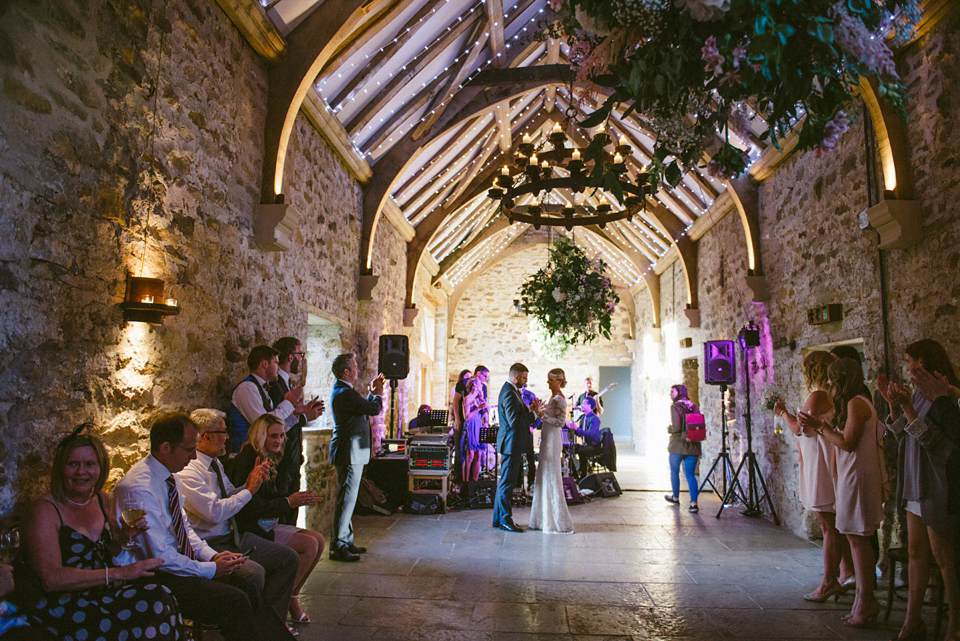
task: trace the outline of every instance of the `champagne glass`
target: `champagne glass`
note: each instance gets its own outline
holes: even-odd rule
[[[6,565],[12,564],[16,559],[19,551],[20,543],[20,535],[18,529],[14,529],[6,531],[0,532],[0,562]]]
[[[121,501],[121,518],[127,527],[134,528],[137,522],[145,516],[146,512],[140,499],[139,498],[126,498]],[[132,537],[121,546],[125,549],[132,549],[137,547],[135,540],[136,537]]]

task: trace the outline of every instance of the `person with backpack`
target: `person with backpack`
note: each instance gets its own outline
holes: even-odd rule
[[[689,511],[696,514],[699,510],[697,501],[699,486],[695,473],[698,461],[701,454],[701,443],[704,435],[702,417],[697,406],[689,398],[686,386],[679,384],[671,387],[670,395],[673,402],[671,408],[671,423],[668,430],[670,436],[668,446],[672,493],[664,496],[665,500],[675,505],[679,505],[679,492],[680,486],[679,473],[681,465],[683,465],[690,495]]]

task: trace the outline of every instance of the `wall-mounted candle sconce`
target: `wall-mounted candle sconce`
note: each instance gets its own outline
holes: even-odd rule
[[[177,299],[169,297],[164,299],[164,290],[165,284],[163,279],[135,277],[128,273],[126,283],[126,291],[124,301],[120,304],[125,322],[144,322],[155,326],[162,324],[164,316],[180,314],[180,310]],[[164,303],[154,301],[166,301]]]

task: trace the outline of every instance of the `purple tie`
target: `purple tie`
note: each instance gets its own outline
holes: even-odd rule
[[[196,558],[192,549],[189,544],[186,529],[184,525],[181,507],[180,506],[179,496],[173,476],[166,477],[166,481],[168,492],[168,507],[172,520],[178,551],[185,556],[191,559]]]

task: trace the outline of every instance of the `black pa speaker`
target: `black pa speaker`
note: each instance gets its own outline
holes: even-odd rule
[[[409,375],[409,348],[408,337],[404,335],[381,335],[379,339],[379,371],[387,380],[403,380]]]
[[[590,474],[581,479],[578,485],[581,490],[589,490],[595,495],[599,495],[605,497],[613,497],[621,495],[622,491],[614,474],[609,472]]]
[[[563,486],[566,503],[569,505],[576,504],[580,504],[584,502],[584,500],[580,493],[576,480],[572,477],[563,477]]]
[[[707,341],[704,346],[705,361],[705,372],[704,376],[706,384],[733,384],[736,380],[735,355],[735,343],[731,340]]]

